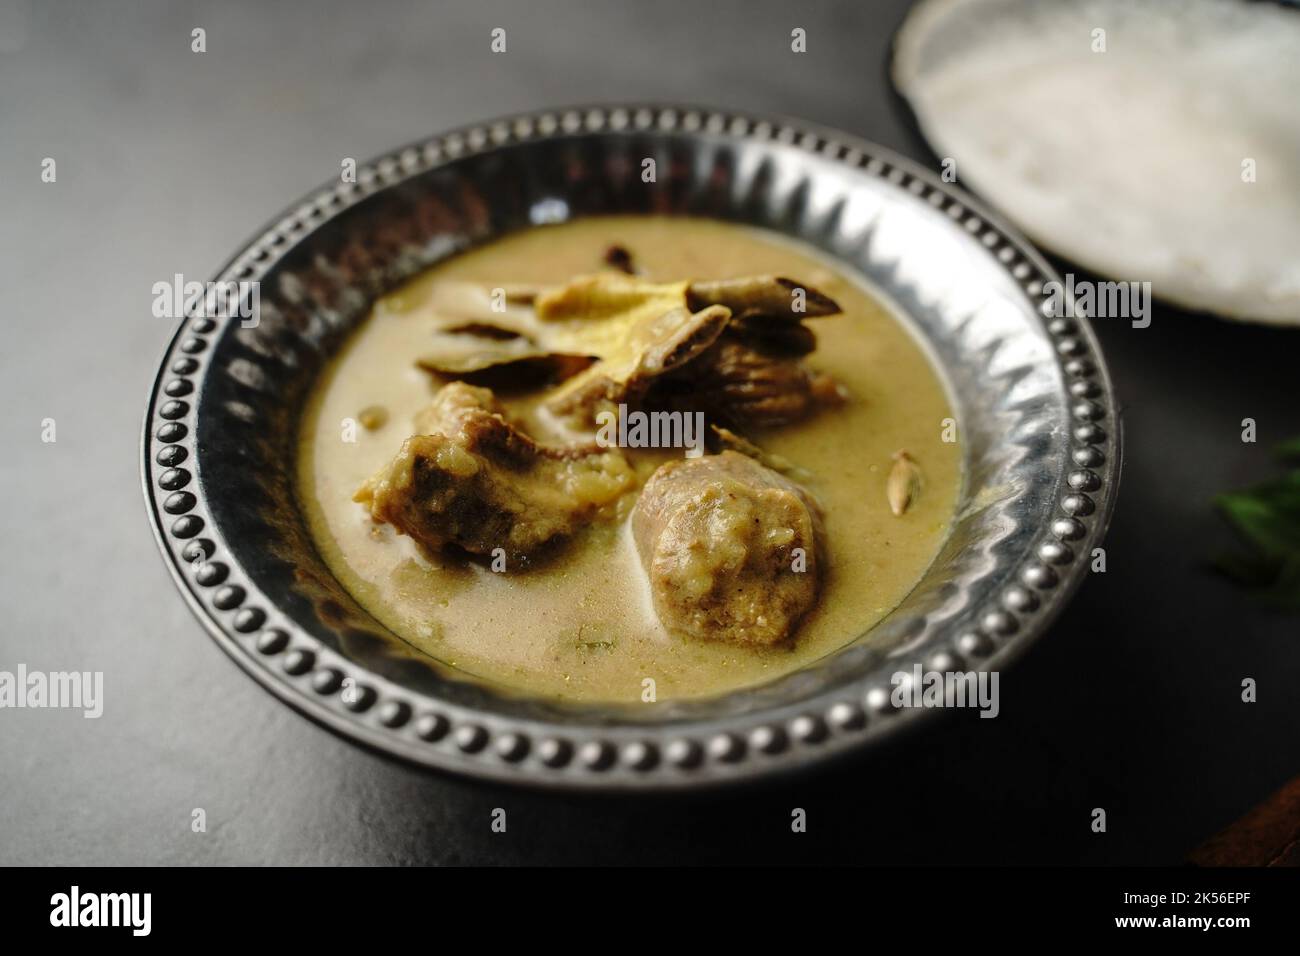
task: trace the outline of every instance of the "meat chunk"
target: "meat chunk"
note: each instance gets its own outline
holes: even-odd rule
[[[811,287],[786,277],[765,275],[715,281],[694,282],[687,288],[688,304],[694,310],[710,305],[724,306],[738,319],[754,317],[762,317],[771,322],[791,321],[798,322],[803,318],[833,315],[841,311],[839,305],[830,297]]]
[[[354,500],[366,504],[374,521],[386,522],[430,548],[455,546],[470,554],[487,557],[500,547],[510,562],[526,563],[539,549],[568,536],[599,515],[612,512],[620,496],[636,487],[636,474],[617,449],[547,446],[534,441],[509,421],[488,390],[455,382],[442,389],[431,406],[416,419],[421,433],[408,438],[397,455],[355,493]]]
[[[647,483],[632,515],[633,533],[659,619],[670,632],[697,640],[721,641],[741,645],[774,645],[788,638],[818,598],[820,517],[815,501],[799,486],[743,454],[727,451],[717,455],[671,462],[660,467]]]
[[[755,276],[717,281],[653,282],[641,276],[604,273],[576,278],[565,285],[535,293],[532,312],[515,307],[500,313],[489,307],[485,291],[457,285],[447,290],[443,310],[454,316],[439,326],[432,352],[419,360],[420,366],[438,375],[502,387],[527,375],[527,383],[559,382],[542,401],[550,413],[573,428],[590,428],[599,412],[615,410],[621,404],[643,411],[701,411],[727,426],[772,426],[795,421],[838,399],[841,390],[828,376],[808,369],[799,359],[815,350],[818,338],[804,320],[838,313],[841,307],[825,293],[782,276]]]
[[[810,369],[796,357],[770,349],[756,347],[736,336],[728,329],[713,346],[690,366],[659,381],[645,404],[660,407],[686,407],[703,410],[712,418],[729,426],[746,427],[772,427],[801,420],[820,408],[844,401],[844,390],[831,376]]]
[[[707,307],[695,313],[674,309],[660,315],[650,315],[631,329],[623,346],[618,352],[570,379],[552,393],[546,403],[547,409],[560,417],[586,424],[594,421],[597,411],[614,409],[620,403],[637,404],[660,377],[682,367],[708,350],[722,333],[729,319],[727,310],[720,307]]]
[[[623,277],[597,276],[569,284],[539,300],[539,314],[553,322],[578,316],[611,327],[606,333],[620,343],[589,368],[557,388],[547,400],[547,408],[562,418],[584,424],[593,420],[596,413],[623,403],[642,410],[700,411],[729,426],[781,426],[804,418],[823,406],[840,402],[844,392],[830,376],[811,370],[799,359],[816,348],[816,336],[802,319],[839,313],[839,305],[823,293],[781,277],[761,276],[715,282],[656,285]],[[684,295],[687,305],[663,311],[666,304]]]

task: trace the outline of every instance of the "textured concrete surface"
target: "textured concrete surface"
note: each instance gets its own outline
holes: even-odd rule
[[[1204,567],[1228,538],[1208,506],[1214,492],[1269,475],[1267,444],[1300,432],[1294,389],[1298,336],[1158,309],[1150,329],[1099,329],[1126,409],[1127,462],[1104,575],[1094,575],[1050,635],[1002,683],[1002,717],[940,721],[885,753],[770,786],[673,800],[574,798],[491,788],[403,767],[338,740],[276,702],[231,664],[190,617],[156,554],[139,489],[138,439],[144,400],[172,323],[151,317],[151,285],[176,273],[205,278],[263,222],[311,188],[337,175],[341,157],[363,158],[444,127],[505,112],[593,100],[669,99],[785,113],[843,128],[926,159],[892,105],[883,81],[885,52],[906,2],[409,3],[0,3],[0,288],[4,293],[0,431],[0,669],[103,670],[106,701],[100,720],[56,710],[0,710],[0,863],[461,863],[810,861],[865,862],[1172,862],[1298,771],[1300,625],[1262,612]],[[1260,444],[1243,446],[1237,435],[1244,416],[1258,420]],[[1241,704],[1238,684],[1247,675],[1259,681],[1259,703]],[[789,833],[790,808],[809,810],[808,834]],[[508,53],[489,54],[488,32],[508,28]],[[808,55],[788,52],[792,27],[808,30]],[[1109,833],[1090,833],[1089,811],[1108,809]],[[508,834],[490,833],[492,808],[508,809]],[[207,30],[207,53],[190,52],[190,30]],[[57,159],[57,182],[41,183],[43,158]],[[193,808],[207,811],[207,833],[190,832]],[[57,443],[40,441],[44,418],[56,420]]]

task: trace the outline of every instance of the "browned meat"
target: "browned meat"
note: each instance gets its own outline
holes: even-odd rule
[[[474,555],[490,556],[500,547],[510,562],[524,562],[542,547],[567,536],[615,506],[621,496],[635,487],[635,473],[617,449],[557,447],[537,443],[508,421],[488,390],[455,382],[443,388],[416,424],[422,432],[406,440],[396,457],[356,491],[355,500],[367,504],[374,520],[389,523],[431,549],[454,545]]]
[[[757,276],[719,281],[656,283],[637,276],[599,273],[535,294],[533,314],[489,312],[480,289],[450,290],[448,310],[461,316],[441,327],[432,352],[419,360],[420,366],[438,375],[501,388],[561,382],[543,401],[549,412],[577,428],[591,427],[600,411],[612,411],[621,403],[640,410],[700,411],[732,427],[778,425],[794,421],[839,398],[840,389],[828,376],[810,371],[799,359],[815,350],[817,338],[805,319],[839,313],[839,305],[824,293],[785,277]],[[625,250],[613,249],[612,263],[626,263]]]
[[[545,404],[554,414],[584,423],[592,422],[599,410],[611,410],[622,402],[637,405],[657,380],[672,370],[682,368],[709,349],[723,331],[729,319],[729,313],[722,307],[707,307],[693,314],[683,309],[675,309],[660,315],[650,315],[633,327],[621,349],[613,356],[594,365],[569,380],[552,394]]]
[[[744,455],[729,451],[716,455],[670,462],[658,468],[647,484],[631,516],[633,533],[660,620],[669,631],[692,639],[721,641],[744,645],[773,645],[789,637],[802,616],[813,606],[818,595],[820,518],[816,504],[799,486]]]
[[[624,328],[621,346],[556,390],[547,400],[547,407],[557,415],[581,423],[593,421],[596,412],[623,403],[644,410],[702,411],[714,420],[736,426],[776,426],[802,419],[824,405],[842,401],[842,389],[827,375],[810,370],[799,359],[816,348],[816,334],[801,320],[836,313],[840,307],[826,295],[781,277],[757,277],[685,285],[686,306],[659,311],[681,288],[674,286],[655,286],[618,277],[599,276],[573,283],[541,300],[550,320],[576,315],[628,313],[634,307],[646,313]],[[801,311],[795,311],[794,292],[802,293]]]
[[[794,357],[807,355],[816,349],[816,334],[809,326],[801,322],[771,322],[762,317],[752,318],[733,318],[726,331],[728,338],[736,339],[768,353]]]
[[[832,315],[841,311],[839,305],[828,296],[815,289],[785,277],[769,276],[752,276],[743,278],[692,283],[687,290],[689,308],[696,310],[711,305],[725,306],[737,319],[761,316],[772,322],[799,321],[804,318]]]
[[[842,403],[845,391],[831,376],[811,370],[796,357],[771,350],[756,348],[737,337],[728,329],[713,346],[680,371],[658,380],[643,404],[652,407],[685,408],[704,411],[712,420],[739,427],[783,425],[802,419],[822,407]]]

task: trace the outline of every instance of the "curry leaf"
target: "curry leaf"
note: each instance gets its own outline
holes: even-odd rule
[[[1292,610],[1300,610],[1300,468],[1251,488],[1219,495],[1214,501],[1220,512],[1249,546],[1248,552],[1224,555],[1215,564],[1221,572],[1257,594],[1269,604]],[[1283,443],[1274,450],[1281,460],[1300,460],[1300,438]]]

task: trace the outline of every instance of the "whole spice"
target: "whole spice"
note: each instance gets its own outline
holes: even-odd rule
[[[888,476],[886,489],[888,501],[892,512],[895,516],[902,516],[918,496],[922,485],[922,475],[919,467],[906,450],[900,450],[892,456],[894,463]]]

